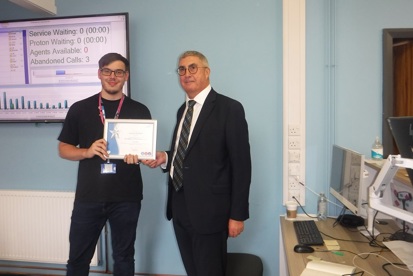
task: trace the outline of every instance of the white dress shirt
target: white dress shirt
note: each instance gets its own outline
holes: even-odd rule
[[[191,124],[190,131],[188,139],[188,145],[190,142],[191,136],[202,108],[206,98],[211,90],[211,86],[209,85],[199,93],[194,99],[190,99],[186,96],[186,107],[181,119],[178,129],[177,134],[175,141],[174,151],[173,156],[170,173],[171,178],[173,178],[173,173],[174,169],[173,162],[178,147],[183,121],[188,108],[188,101],[191,100],[195,100],[196,103],[193,107],[193,114]],[[166,163],[167,165],[168,163],[168,159]]]

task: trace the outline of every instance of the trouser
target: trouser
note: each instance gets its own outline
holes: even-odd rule
[[[113,272],[115,276],[132,276],[134,273],[134,259],[135,251],[134,247],[136,236],[136,230],[142,202],[91,203],[75,202],[72,214],[69,238],[70,246],[69,259],[67,265],[67,276],[86,276],[89,274],[90,262],[93,257],[96,245],[104,226],[108,220],[110,226],[113,252],[114,268]]]
[[[178,192],[174,192],[172,202],[173,223],[175,234],[179,248],[182,260],[188,276],[225,276],[227,259],[227,244],[228,232],[226,231],[208,234],[200,234],[194,229],[190,221],[187,210],[186,205],[184,192],[182,187]]]

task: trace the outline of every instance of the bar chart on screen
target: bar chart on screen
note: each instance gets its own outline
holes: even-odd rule
[[[58,121],[64,119],[70,106],[80,98],[79,93],[83,93],[87,96],[86,90],[74,91],[68,87],[66,88],[62,87],[60,90],[68,90],[60,97],[56,97],[56,95],[50,92],[46,92],[39,89],[33,89],[33,93],[27,93],[26,89],[24,94],[17,89],[3,89],[0,93],[0,120],[5,121],[11,120],[16,121],[26,121],[35,120],[38,118],[42,118],[45,122],[50,121],[48,122]],[[98,87],[94,88],[88,87],[89,94],[92,95],[98,91]]]
[[[68,107],[68,102],[69,101],[65,100],[62,102],[57,102],[56,104],[47,102],[43,102],[39,100],[33,99],[35,100],[29,100],[25,99],[25,96],[20,96],[20,98],[14,98],[16,99],[9,98],[7,97],[7,93],[3,91],[3,96],[2,101],[0,104],[0,110],[24,110],[51,109],[67,109]]]

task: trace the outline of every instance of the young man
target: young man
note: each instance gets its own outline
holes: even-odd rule
[[[178,110],[177,119],[170,150],[166,152],[157,152],[157,159],[142,161],[150,167],[162,166],[169,174],[169,188],[167,210],[167,218],[172,219],[176,237],[186,271],[189,276],[224,276],[226,269],[227,243],[228,236],[233,237],[240,235],[244,228],[244,221],[249,218],[249,205],[248,201],[251,178],[251,163],[248,128],[243,107],[239,102],[217,93],[210,85],[209,77],[210,69],[206,57],[201,53],[194,51],[187,51],[180,56],[177,71],[181,86],[186,94],[186,101]]]
[[[129,61],[121,55],[116,53],[108,53],[99,60],[98,76],[101,81],[102,88],[100,92],[90,97],[75,103],[70,107],[61,132],[58,138],[59,142],[59,154],[62,158],[79,162],[76,192],[70,227],[70,250],[67,271],[67,276],[79,276],[88,275],[90,262],[103,227],[108,220],[110,226],[113,250],[114,268],[114,276],[132,276],[134,272],[134,260],[136,231],[141,205],[143,185],[140,168],[137,155],[128,154],[121,160],[108,159],[107,144],[103,137],[105,118],[126,119],[151,119],[150,111],[146,106],[125,96],[122,91],[123,87],[129,76]],[[111,165],[112,170],[106,170],[108,161]]]

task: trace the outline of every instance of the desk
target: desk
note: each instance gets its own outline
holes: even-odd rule
[[[297,242],[292,220],[286,220],[282,215],[280,218],[281,232],[289,274],[291,276],[299,276],[302,272],[310,260],[306,258],[311,255],[322,259],[326,261],[339,263],[354,266],[353,261],[354,254],[347,252],[343,252],[343,257],[330,252],[316,252],[326,250],[328,249],[324,246],[313,246],[315,252],[311,253],[295,253],[293,249]],[[332,238],[322,235],[325,240],[337,240],[341,250],[347,250],[356,253],[377,252],[381,249],[377,247],[372,247],[367,243],[358,243],[354,241],[369,242],[366,238],[356,230],[343,228],[340,224],[333,227],[335,220],[330,218],[325,221],[316,221],[316,225],[321,232],[331,236]],[[356,265],[371,273],[378,276],[383,275],[387,275],[385,271],[381,268],[387,261],[371,254],[366,260],[357,257],[355,260]],[[387,225],[374,225],[382,233],[390,233],[399,228],[392,221]],[[379,254],[392,262],[397,263],[402,263],[399,258],[390,251],[385,250]],[[401,275],[412,276],[413,272],[402,270],[389,266],[385,268],[393,275]],[[378,239],[382,240],[385,235],[380,235]],[[357,267],[356,272],[361,271]],[[365,272],[364,275],[370,275]]]

